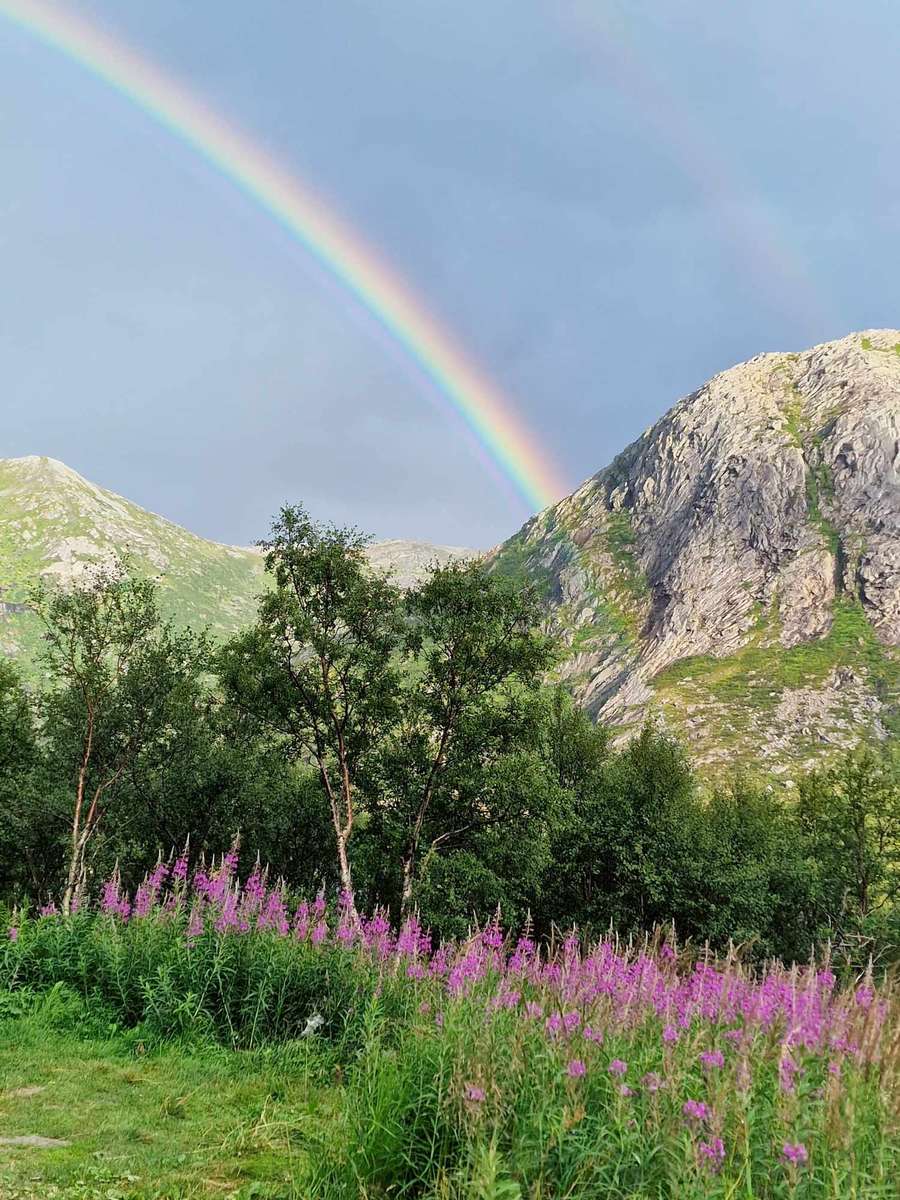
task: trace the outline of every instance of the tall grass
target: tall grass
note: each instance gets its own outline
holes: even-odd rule
[[[896,1197],[900,1169],[900,1006],[892,983],[865,978],[839,981],[827,962],[789,969],[776,963],[754,973],[732,956],[719,961],[684,950],[660,935],[641,943],[582,945],[574,934],[552,946],[537,946],[527,935],[510,940],[494,921],[464,941],[434,947],[414,920],[393,931],[381,913],[359,919],[347,897],[329,912],[322,897],[288,911],[284,896],[256,871],[243,887],[228,860],[214,873],[198,872],[189,884],[182,864],[166,884],[162,867],[130,898],[111,880],[98,907],[64,920],[54,913],[16,915],[0,950],[0,986],[41,988],[62,982],[155,1035],[208,1035],[238,1046],[313,1036],[335,1069],[336,1103],[333,1118],[319,1135],[304,1129],[313,1165],[302,1195],[325,1197],[559,1198],[628,1197]]]

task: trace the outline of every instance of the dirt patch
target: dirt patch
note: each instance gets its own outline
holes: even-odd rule
[[[0,1146],[13,1147],[27,1147],[44,1149],[63,1148],[71,1145],[67,1140],[44,1137],[40,1135],[21,1135],[9,1137],[0,1137]]]

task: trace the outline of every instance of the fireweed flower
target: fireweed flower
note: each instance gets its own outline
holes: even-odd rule
[[[563,1016],[563,1023],[566,1033],[572,1033],[578,1027],[581,1022],[581,1014],[576,1010],[572,1010]]]
[[[665,1086],[663,1079],[657,1072],[649,1072],[642,1077],[642,1084],[647,1092],[654,1093]]]
[[[858,1006],[864,1009],[868,1009],[872,1004],[875,995],[874,991],[870,986],[862,985],[856,989],[855,996],[855,1001]]]
[[[784,1143],[781,1154],[782,1159],[785,1163],[796,1166],[805,1164],[808,1160],[808,1152],[806,1146],[802,1143]]]
[[[710,1116],[710,1110],[708,1106],[705,1102],[689,1099],[682,1105],[682,1112],[689,1120],[704,1121]]]
[[[709,1170],[715,1173],[719,1170],[725,1158],[725,1147],[722,1138],[716,1137],[707,1142],[700,1142],[698,1146],[698,1155],[702,1164]]]
[[[633,1089],[624,1083],[619,1085],[618,1091],[621,1096],[625,1098],[628,1098],[634,1095]]]
[[[604,1040],[604,1033],[600,1030],[596,1030],[588,1024],[583,1027],[582,1035],[585,1040],[591,1041],[598,1045],[602,1044]]]
[[[671,1044],[677,1042],[680,1036],[679,1032],[673,1025],[668,1025],[663,1029],[662,1038],[665,1043]]]
[[[19,935],[19,928],[16,926],[10,926],[8,930],[8,936],[10,941],[14,943],[18,941]]]
[[[464,1095],[466,1100],[473,1103],[480,1104],[485,1100],[486,1094],[484,1089],[479,1086],[472,1084],[466,1084],[464,1091]]]
[[[718,1050],[710,1051],[702,1052],[699,1057],[702,1064],[706,1069],[714,1069],[724,1067],[724,1056],[722,1052]]]
[[[581,1059],[572,1059],[567,1066],[567,1075],[571,1078],[578,1078],[584,1075],[586,1071],[586,1065]]]
[[[801,1070],[797,1063],[789,1056],[785,1056],[780,1060],[779,1069],[780,1084],[782,1091],[789,1094],[795,1092],[795,1077]]]
[[[620,1059],[613,1059],[608,1066],[608,1071],[611,1075],[620,1077],[625,1075],[627,1071],[627,1063]]]
[[[191,912],[190,918],[186,932],[186,938],[190,941],[198,937],[203,931],[203,919],[199,907],[195,906]]]

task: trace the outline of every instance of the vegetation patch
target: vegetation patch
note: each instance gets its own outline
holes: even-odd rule
[[[895,687],[899,681],[896,662],[879,640],[866,617],[861,604],[856,598],[838,597],[835,601],[831,628],[822,638],[785,648],[776,642],[777,628],[769,621],[760,621],[748,645],[733,655],[723,658],[695,656],[680,660],[657,674],[652,682],[658,692],[689,683],[730,705],[768,709],[774,706],[783,690],[811,686],[821,683],[836,666],[857,667]]]
[[[586,1200],[605,1195],[706,1197],[804,1195],[882,1200],[900,1168],[900,1143],[892,1117],[900,1086],[895,1050],[900,1009],[892,985],[850,975],[842,983],[828,961],[790,970],[771,962],[757,973],[732,954],[720,960],[679,945],[671,929],[640,941],[582,941],[576,933],[542,946],[528,933],[508,937],[497,920],[435,948],[414,917],[395,930],[380,916],[302,905],[293,916],[259,870],[241,887],[227,859],[218,870],[130,896],[109,881],[99,911],[19,919],[7,937],[0,970],[0,1126],[7,1135],[36,1134],[70,1143],[55,1150],[12,1149],[0,1166],[6,1196],[130,1200],[212,1196],[356,1200],[361,1196],[410,1195],[428,1200],[544,1196]],[[304,1028],[258,1016],[276,999],[306,1019]],[[215,1030],[227,1042],[259,1041],[253,1051],[224,1050],[208,1039]],[[317,979],[314,992],[290,983]]]

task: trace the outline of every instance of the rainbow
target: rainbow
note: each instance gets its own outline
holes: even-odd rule
[[[553,13],[567,35],[577,42],[581,54],[592,57],[606,82],[625,96],[644,124],[656,134],[659,144],[688,180],[692,181],[716,225],[730,238],[744,274],[754,282],[758,295],[767,296],[773,309],[807,325],[806,337],[822,340],[828,328],[846,328],[846,317],[833,309],[807,260],[798,253],[794,240],[779,221],[777,211],[762,203],[755,181],[714,137],[708,122],[701,120],[678,91],[670,87],[646,61],[629,27],[633,20],[633,6],[597,4],[595,0],[572,0],[571,4],[554,6]]]
[[[0,16],[67,56],[125,97],[199,154],[285,228],[376,319],[459,414],[482,447],[514,485],[532,511],[546,507],[570,490],[543,448],[510,403],[476,367],[391,268],[356,233],[338,219],[310,189],[187,90],[119,40],[81,18],[40,0],[0,0]]]

